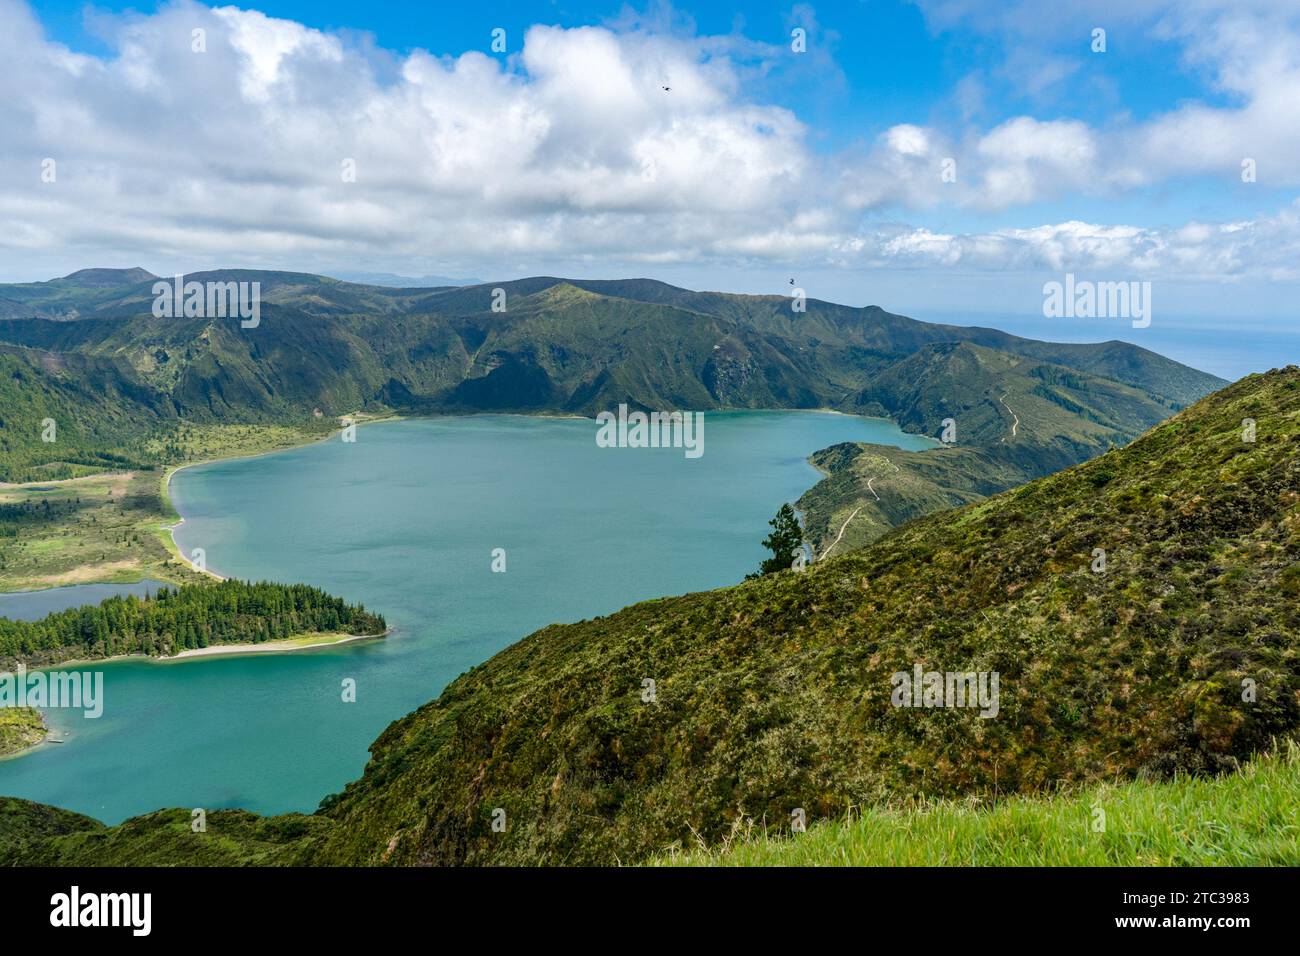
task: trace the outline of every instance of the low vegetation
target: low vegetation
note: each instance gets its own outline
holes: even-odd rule
[[[40,743],[45,739],[47,732],[43,717],[37,708],[27,707],[0,706],[0,756],[7,756],[30,748]]]
[[[924,348],[877,378],[858,395],[855,410],[892,417],[906,429],[945,439],[943,446],[919,452],[863,443],[844,443],[818,452],[810,459],[827,477],[797,502],[805,515],[806,534],[819,554],[834,546],[836,554],[870,543],[897,526],[925,514],[969,504],[1088,459],[1127,442],[1180,406],[1174,399],[1035,356],[998,351],[970,343],[941,343]]]
[[[191,809],[164,810],[138,817],[111,828],[89,817],[16,798],[0,797],[0,865],[49,866],[265,866],[292,864],[331,823],[319,817],[297,814],[266,818],[242,810],[215,810],[206,814],[201,832],[196,832]]]
[[[178,584],[201,579],[176,551],[167,527],[180,520],[167,497],[165,484],[175,465],[278,450],[327,436],[336,423],[317,420],[299,427],[268,425],[181,425],[143,439],[137,454],[154,465],[60,480],[0,485],[0,591],[25,590],[93,582],[134,582],[146,577]]]
[[[959,801],[919,801],[907,806],[851,808],[841,819],[814,824],[806,833],[791,834],[751,819],[739,820],[714,847],[694,839],[684,848],[675,845],[645,862],[654,866],[1300,866],[1300,823],[1296,816],[1296,794],[1300,792],[1300,753],[1293,742],[1284,751],[1256,758],[1238,771],[1215,778],[1181,776],[1169,781],[1133,780],[1044,797],[1015,796],[985,804]],[[293,865],[311,862],[314,849],[335,825],[328,817],[291,814],[266,819],[241,811],[215,811],[206,818],[204,833],[194,833],[192,814],[182,809],[158,811],[109,828],[87,817],[14,798],[0,798],[0,865],[121,866]]]

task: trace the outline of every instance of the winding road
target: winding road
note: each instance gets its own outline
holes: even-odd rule
[[[823,560],[842,539],[848,525],[858,514],[862,510],[861,506],[855,509],[843,523],[834,542],[824,550],[818,560]],[[867,487],[877,501],[882,500],[873,486],[875,478],[880,476],[872,476],[868,479]],[[887,464],[895,468],[895,472],[901,472],[900,468],[893,462],[881,456],[882,460]]]
[[[842,538],[847,526],[861,510],[860,506],[848,517],[841,527],[838,535],[834,542],[822,553],[818,560],[823,560],[838,543]]]
[[[1016,436],[1019,422],[1018,416],[1016,414],[1005,401],[1006,393],[998,399],[1013,417],[1013,421],[1011,434],[1012,438]]]

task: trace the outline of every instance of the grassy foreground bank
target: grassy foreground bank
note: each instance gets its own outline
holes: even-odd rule
[[[868,808],[844,820],[812,824],[806,833],[790,837],[765,836],[759,825],[738,828],[727,841],[714,847],[667,853],[648,860],[650,866],[940,866],[1070,866],[1294,866],[1300,863],[1300,821],[1297,817],[1297,795],[1300,791],[1300,748],[1291,743],[1281,752],[1252,761],[1237,772],[1215,778],[1182,778],[1160,783],[1139,781],[1041,798],[1012,797],[986,810],[951,801],[900,809]],[[109,827],[82,815],[14,798],[0,797],[0,865],[124,866],[298,865],[315,863],[315,848],[341,825],[327,816],[291,814],[265,818],[240,810],[216,810],[208,815],[206,832],[194,833],[189,809],[160,810]],[[1093,830],[1096,806],[1105,811],[1105,831]]]
[[[753,820],[738,825],[731,837],[719,845],[669,853],[652,861],[650,865],[754,866],[1300,866],[1300,747],[1290,742],[1285,752],[1251,761],[1238,772],[1217,778],[1183,777],[1164,783],[1137,781],[1097,787],[1048,798],[1011,797],[987,809],[949,800],[897,809],[871,808],[847,814],[845,819],[810,825],[806,833],[771,837]]]

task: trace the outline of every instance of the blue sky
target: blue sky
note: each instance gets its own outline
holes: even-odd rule
[[[692,286],[774,292],[795,276],[816,296],[913,312],[1040,317],[1041,283],[1070,271],[1097,279],[1152,280],[1167,314],[1292,322],[1300,269],[1300,9],[1225,0],[820,2],[808,4],[529,2],[485,4],[262,2],[244,8],[142,3],[0,0],[0,75],[27,94],[0,108],[0,209],[13,224],[0,239],[0,280],[42,278],[88,264],[141,265],[158,272],[226,265],[502,278],[529,273],[649,275]],[[59,162],[58,182],[36,181],[30,171],[47,158]],[[506,30],[506,53],[488,49],[495,27]],[[792,51],[791,29],[806,30],[807,51]],[[1106,29],[1105,52],[1092,50],[1095,27]],[[202,54],[189,49],[193,30],[205,33]],[[939,175],[951,159],[955,182]]]

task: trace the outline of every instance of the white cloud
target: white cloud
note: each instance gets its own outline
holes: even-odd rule
[[[30,95],[0,106],[0,208],[23,223],[0,238],[10,248],[131,248],[163,254],[197,253],[218,260],[309,253],[324,257],[369,246],[395,256],[617,251],[684,254],[719,236],[742,236],[796,211],[810,161],[800,122],[785,109],[741,100],[735,73],[714,44],[646,33],[533,26],[513,66],[480,52],[441,58],[415,50],[388,81],[366,53],[318,31],[251,11],[176,3],[153,15],[112,20],[116,57],[81,58],[46,40],[25,5],[0,0],[0,81]],[[57,161],[57,182],[40,182],[40,160]],[[193,29],[206,30],[206,53],[191,51]],[[355,162],[356,182],[343,182],[344,160]]]
[[[1168,230],[1125,225],[1102,225],[1078,221],[968,234],[938,234],[923,228],[896,227],[860,237],[852,251],[861,264],[915,268],[939,267],[991,271],[1080,271],[1126,278],[1207,279],[1226,280],[1248,276],[1280,281],[1300,280],[1300,204],[1300,199],[1277,214],[1252,220],[1215,224],[1194,222]]]
[[[174,266],[261,265],[330,269],[459,263],[465,272],[482,273],[481,264],[530,259],[643,263],[767,260],[853,267],[896,264],[1001,269],[1081,262],[1226,275],[1287,273],[1296,248],[1296,209],[1226,227],[1199,223],[1165,230],[1074,223],[962,234],[911,227],[863,227],[861,217],[947,207],[979,214],[1060,197],[1117,191],[1233,161],[1238,143],[1250,142],[1264,176],[1300,176],[1278,157],[1300,155],[1300,126],[1284,94],[1300,81],[1295,34],[1277,36],[1261,22],[1198,5],[1199,15],[1226,25],[1221,44],[1188,32],[1192,16],[1160,23],[1243,104],[1237,108],[1190,104],[1141,126],[1100,130],[1075,120],[1013,117],[982,131],[897,123],[868,146],[828,156],[813,152],[804,123],[791,110],[752,99],[750,80],[788,51],[736,37],[699,37],[633,24],[618,28],[533,26],[510,59],[473,51],[452,58],[417,50],[401,57],[254,11],[177,1],[154,14],[102,18],[112,56],[82,56],[50,41],[24,2],[0,0],[0,85],[22,94],[0,98],[0,244],[7,269],[73,268],[91,264]],[[41,182],[41,161],[57,161],[57,182]],[[941,163],[956,159],[957,182],[943,182]],[[206,30],[206,53],[192,51],[193,30]],[[343,181],[344,161],[355,163],[356,182]]]
[[[1290,0],[1267,0],[1243,5],[1239,0],[1056,0],[1048,5],[1035,0],[1013,0],[995,5],[966,0],[917,0],[936,31],[962,26],[1006,38],[1009,62],[1022,62],[1029,42],[1044,65],[1042,75],[1016,77],[1037,89],[1079,78],[1083,64],[1099,62],[1082,41],[1095,26],[1107,28],[1110,44],[1131,45],[1140,38],[1154,38],[1177,44],[1187,68],[1207,78],[1208,84],[1228,105],[1186,102],[1142,122],[1116,121],[1112,127],[1090,131],[1100,160],[1096,173],[1102,188],[1144,186],[1187,175],[1208,175],[1229,181],[1238,176],[1243,157],[1257,160],[1261,184],[1280,186],[1300,186],[1300,52],[1300,5]],[[1069,52],[1047,57],[1039,48],[1053,44]],[[1065,176],[1060,193],[1075,184]]]

